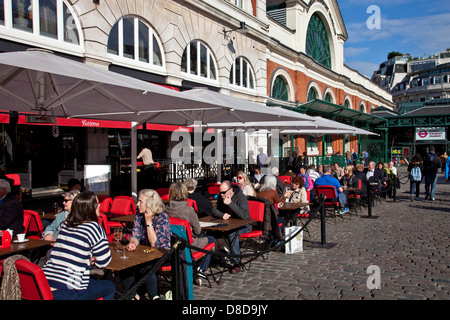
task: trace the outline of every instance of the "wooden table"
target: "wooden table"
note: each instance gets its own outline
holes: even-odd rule
[[[128,215],[124,215],[109,219],[111,221],[119,222],[124,223],[130,223],[134,222],[135,214],[130,214]]]
[[[300,202],[296,203],[292,202],[285,202],[282,207],[278,207],[278,210],[293,210],[300,209],[306,206],[311,205],[311,203],[305,202]]]
[[[0,248],[0,257],[4,256],[8,256],[19,253],[22,253],[26,251],[35,250],[40,249],[44,247],[49,246],[55,242],[39,239],[28,239],[28,241],[20,243],[14,242],[15,240],[12,242],[10,247],[8,248]]]
[[[205,217],[199,218],[200,223],[203,222],[211,222],[220,224],[224,224],[225,225],[218,226],[214,226],[202,227],[202,229],[214,231],[228,232],[237,229],[246,225],[255,223],[258,221],[251,219],[244,219],[230,218],[226,220],[222,219],[215,218],[211,216],[209,216]]]
[[[119,271],[139,265],[160,258],[170,250],[159,248],[142,245],[138,245],[134,251],[125,251],[127,256],[130,258],[126,259],[121,259],[122,253],[117,252],[115,251],[116,247],[115,243],[110,243],[109,245],[111,252],[112,259],[110,263],[106,268],[108,270],[115,271]],[[119,247],[121,249],[124,247],[120,244]]]

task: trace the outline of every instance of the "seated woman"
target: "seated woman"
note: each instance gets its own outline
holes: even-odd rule
[[[152,189],[144,189],[139,192],[137,205],[138,213],[135,217],[130,242],[125,248],[130,251],[134,251],[139,244],[168,249],[171,247],[171,231],[169,218],[168,214],[164,212],[165,208],[164,204],[156,191]],[[132,287],[137,277],[141,277],[152,268],[153,264],[150,262],[142,266],[139,266],[135,269],[127,269],[120,272],[120,277],[124,286],[127,290]],[[150,278],[146,280],[144,284],[149,298],[151,299],[158,295],[157,282],[157,278],[154,273]]]
[[[276,189],[277,182],[277,178],[273,175],[266,175],[264,179],[264,184],[262,184],[257,194],[257,197],[263,198],[271,201],[276,207],[281,208],[284,204],[286,197],[286,192],[280,200],[278,193]],[[282,223],[281,230],[283,230],[286,223],[282,217],[278,216],[278,223]]]
[[[297,176],[292,180],[291,185],[292,190],[288,191],[290,195],[289,196],[289,202],[295,203],[308,202],[307,194],[306,190],[304,186],[304,181],[302,177],[298,176]],[[306,206],[301,208],[300,213],[302,214],[310,210],[309,206]]]
[[[256,165],[254,168],[254,174],[250,179],[250,181],[255,190],[258,190],[263,183],[264,183],[264,179],[265,177],[263,173],[261,173],[261,169],[259,165]]]
[[[354,188],[359,189],[359,179],[354,173],[353,175],[353,167],[352,165],[348,165],[344,167],[344,176],[341,178],[340,183],[344,190],[343,191],[347,196],[347,198],[349,193],[354,194],[359,194],[360,192],[359,190],[357,191],[348,191],[347,188]]]
[[[113,282],[108,280],[98,280],[90,279],[91,264],[95,264],[99,268],[104,268],[111,262],[111,253],[108,245],[108,241],[104,230],[98,223],[99,210],[97,196],[92,192],[83,192],[74,198],[70,213],[62,226],[49,259],[43,268],[45,275],[52,290],[53,298],[57,300],[95,300],[101,298],[105,300],[113,300],[115,292],[115,286]]]
[[[204,248],[207,244],[215,242],[215,238],[211,236],[203,236],[203,234],[198,217],[193,208],[188,206],[186,199],[188,199],[188,193],[186,185],[182,182],[175,182],[170,185],[169,190],[169,202],[166,206],[166,212],[169,216],[189,221],[191,227],[193,239],[192,247],[193,246],[200,248]],[[201,272],[204,272],[209,266],[211,255],[207,253],[200,266]],[[202,277],[204,274],[198,274]]]
[[[240,170],[236,173],[238,185],[240,187],[243,192],[245,196],[256,196],[256,192],[251,183],[250,184],[250,180],[247,175],[247,174]]]

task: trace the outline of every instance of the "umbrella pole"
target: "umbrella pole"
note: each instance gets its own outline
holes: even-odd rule
[[[137,146],[137,131],[138,123],[136,122],[132,122],[131,133],[131,195],[136,202],[137,199]]]

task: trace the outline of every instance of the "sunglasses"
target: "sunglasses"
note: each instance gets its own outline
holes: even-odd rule
[[[71,199],[64,199],[63,202],[64,203],[71,201],[73,200]]]
[[[229,190],[223,191],[219,191],[220,194],[223,195],[227,193],[231,188],[227,189]]]
[[[239,180],[244,179],[242,176],[239,176],[237,177]]]

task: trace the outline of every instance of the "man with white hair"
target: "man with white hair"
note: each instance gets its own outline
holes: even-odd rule
[[[272,167],[271,170],[272,174],[277,178],[277,184],[276,189],[278,194],[280,198],[284,195],[285,190],[285,186],[283,182],[279,177],[279,171],[278,167]]]
[[[11,189],[10,183],[4,179],[0,179],[0,230],[11,229],[14,234],[18,234],[24,231],[23,223],[24,215],[22,203],[18,200],[16,196],[10,195]]]

